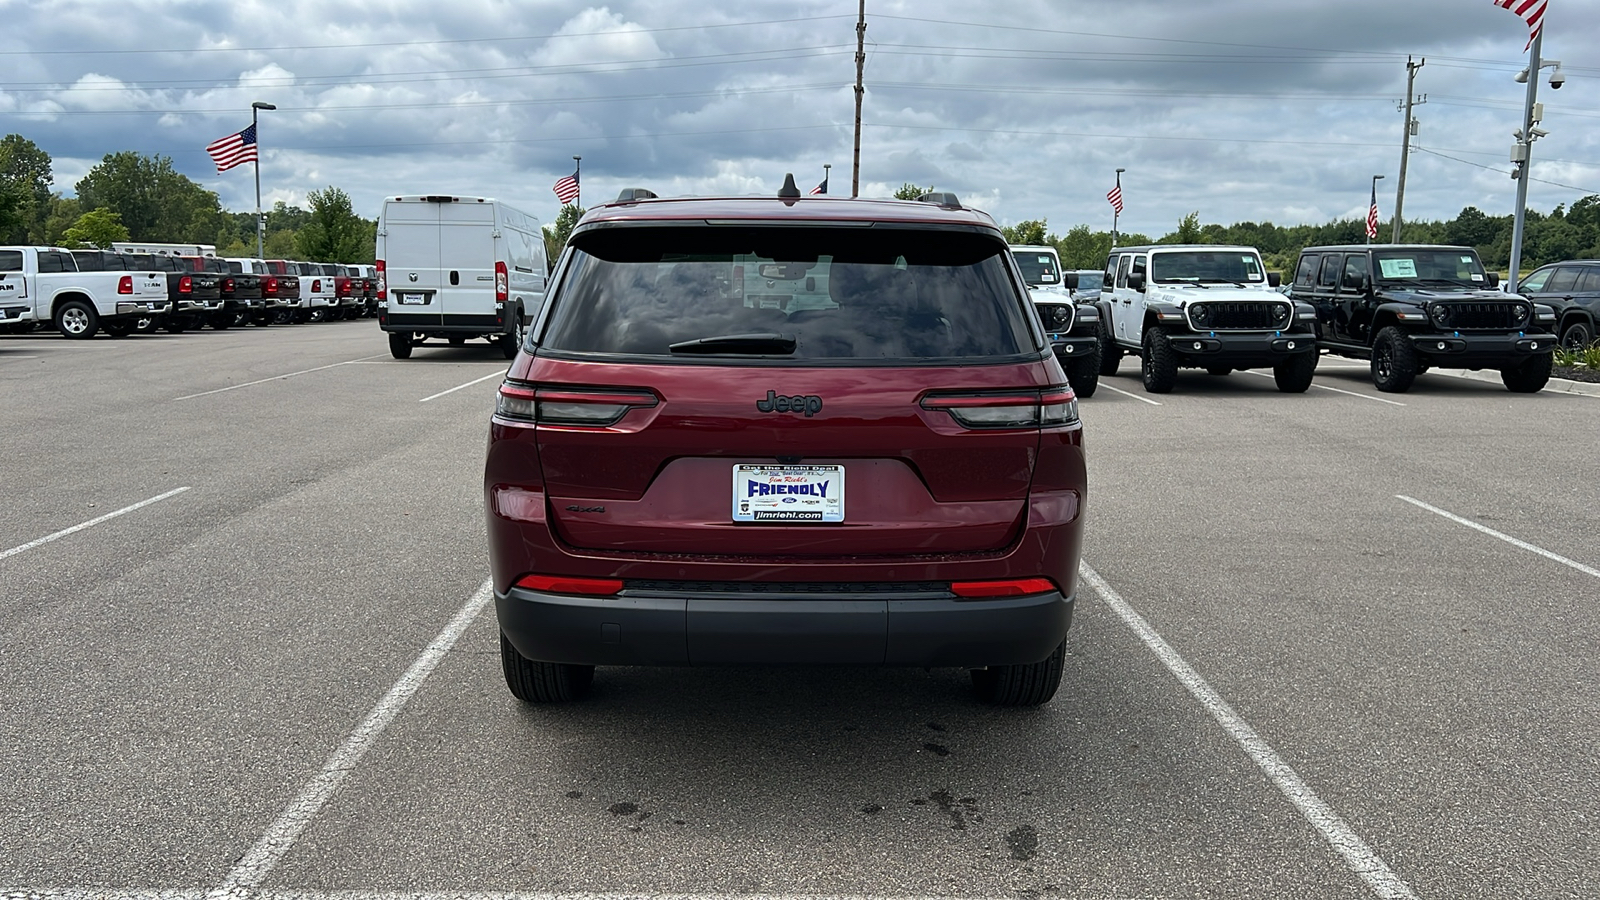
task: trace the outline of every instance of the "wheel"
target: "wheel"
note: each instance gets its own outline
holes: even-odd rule
[[[1509,391],[1517,393],[1534,393],[1543,389],[1549,381],[1553,363],[1552,354],[1541,354],[1523,361],[1519,365],[1501,369],[1501,379]]]
[[[99,329],[98,316],[93,306],[83,301],[74,300],[64,303],[57,309],[55,317],[55,326],[63,336],[73,339],[85,339],[93,337]]]
[[[235,312],[232,322],[232,326],[243,327],[248,326],[251,322],[251,315],[247,312]]]
[[[1400,329],[1394,326],[1387,326],[1378,332],[1372,347],[1371,371],[1374,384],[1381,392],[1403,393],[1410,389],[1419,369],[1416,353],[1410,341]]]
[[[526,659],[516,649],[502,631],[500,639],[503,672],[511,693],[520,700],[531,703],[552,703],[567,702],[579,699],[587,693],[593,681],[594,666],[539,662]]]
[[[210,324],[213,330],[228,330],[234,323],[234,318],[235,314],[226,312],[215,314],[211,319]]]
[[[1583,350],[1596,340],[1593,328],[1588,322],[1579,320],[1571,323],[1561,332],[1560,341],[1560,346],[1569,350]]]
[[[274,323],[276,317],[273,312],[263,312],[254,314],[250,318],[250,323],[260,327],[268,327]]]
[[[1100,374],[1100,361],[1096,353],[1072,361],[1066,368],[1066,372],[1069,384],[1078,398],[1091,398],[1096,391]]]
[[[1231,367],[1219,367],[1207,367],[1206,372],[1213,376],[1226,376],[1231,374],[1233,370]]]
[[[1120,346],[1116,345],[1107,327],[1100,327],[1099,332],[1099,342],[1100,346],[1098,374],[1102,376],[1115,376],[1124,352]]]
[[[519,315],[513,332],[501,336],[498,342],[504,358],[509,360],[515,358],[522,343],[524,328]]]
[[[326,320],[326,309],[322,307],[317,307],[312,309],[308,312],[306,321],[313,322],[320,322]]]
[[[1319,353],[1314,351],[1294,355],[1283,360],[1274,365],[1273,372],[1275,381],[1281,393],[1303,393],[1307,391],[1312,382],[1319,359]]]
[[[182,334],[187,328],[187,322],[182,319],[169,319],[163,326],[166,331],[171,334]]]
[[[397,359],[409,359],[412,352],[412,343],[410,333],[390,332],[388,338],[392,356]]]
[[[135,333],[151,333],[158,329],[156,317],[146,316],[135,319],[133,329]]]
[[[109,336],[119,338],[129,335],[134,330],[134,323],[126,321],[105,322],[101,329]]]
[[[451,336],[447,339],[450,346],[455,347],[465,346],[467,338],[464,336]]]
[[[979,699],[991,705],[1009,707],[1037,706],[1049,701],[1058,689],[1064,669],[1065,644],[1064,640],[1047,659],[1036,663],[1015,665],[993,666],[986,669],[971,671],[972,684]]]
[[[1171,392],[1175,384],[1178,368],[1177,359],[1164,329],[1157,327],[1151,327],[1144,333],[1141,366],[1144,387],[1148,392],[1162,394]]]

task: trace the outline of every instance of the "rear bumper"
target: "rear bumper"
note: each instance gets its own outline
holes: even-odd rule
[[[162,299],[160,300],[138,300],[130,301],[118,300],[115,304],[115,314],[120,317],[141,317],[164,314],[170,311],[170,301]]]
[[[395,312],[385,306],[379,305],[379,322],[381,330],[389,332],[418,332],[430,335],[466,334],[471,335],[511,334],[512,326],[503,316],[474,314],[452,314]]]
[[[976,667],[1037,662],[1048,657],[1068,634],[1075,598],[1054,593],[1022,597],[968,600],[928,592],[792,594],[717,592],[713,594],[656,590],[627,590],[614,598],[550,594],[513,587],[507,594],[495,593],[500,628],[522,656],[539,661],[594,665],[680,666],[691,665],[827,665],[939,667]]]

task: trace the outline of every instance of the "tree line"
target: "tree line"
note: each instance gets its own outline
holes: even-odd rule
[[[0,243],[106,248],[114,241],[213,244],[223,256],[255,256],[257,245],[255,213],[225,211],[217,194],[176,171],[169,157],[126,151],[110,153],[73,185],[76,196],[69,197],[55,189],[51,156],[19,133],[0,138]],[[265,256],[352,264],[373,262],[377,222],[354,213],[349,196],[335,186],[308,192],[308,210],[278,202],[265,213]]]

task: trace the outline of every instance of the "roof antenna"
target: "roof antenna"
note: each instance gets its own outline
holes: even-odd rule
[[[802,196],[800,191],[796,184],[792,173],[786,173],[784,185],[780,188],[777,196],[780,198],[798,198]]]

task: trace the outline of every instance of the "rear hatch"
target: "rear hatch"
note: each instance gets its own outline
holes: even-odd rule
[[[388,310],[391,321],[429,325],[439,325],[442,300],[439,296],[440,280],[440,202],[417,200],[388,200],[384,210],[384,252],[389,295]]]
[[[933,555],[1003,551],[1023,528],[1040,435],[1036,420],[1060,375],[1030,326],[1022,292],[1008,272],[999,235],[975,231],[681,225],[581,231],[537,354],[520,357],[504,390],[531,399],[548,511],[558,537],[577,549],[626,553],[803,558]]]
[[[441,311],[445,324],[492,326],[497,325],[495,277],[494,207],[487,203],[472,201],[439,204],[440,277],[443,282],[439,290],[443,301]]]

